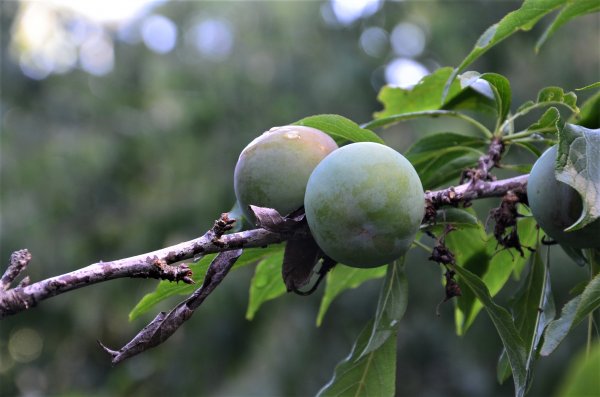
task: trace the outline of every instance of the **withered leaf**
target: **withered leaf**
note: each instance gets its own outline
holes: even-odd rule
[[[279,233],[292,231],[294,229],[304,220],[304,212],[300,210],[295,211],[288,217],[284,217],[276,210],[271,208],[254,206],[253,204],[249,206],[256,218],[257,226],[273,232]]]
[[[110,349],[98,341],[99,345],[112,357],[112,364],[115,365],[122,361],[160,344],[167,340],[183,323],[189,319],[204,300],[221,282],[242,253],[242,248],[237,250],[227,251],[219,253],[213,260],[208,269],[204,280],[202,286],[198,289],[188,298],[180,303],[168,312],[161,312],[128,343],[123,347],[117,351]]]
[[[285,249],[282,270],[283,279],[288,291],[296,291],[308,283],[311,277],[313,268],[320,258],[320,250],[313,237],[308,238],[288,241]]]

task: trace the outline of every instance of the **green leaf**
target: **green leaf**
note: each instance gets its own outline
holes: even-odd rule
[[[458,76],[458,80],[460,84],[461,90],[450,98],[449,97],[441,108],[447,110],[470,110],[485,113],[496,113],[496,104],[494,94],[491,89],[489,83],[480,79],[481,74],[477,72],[472,71],[466,72]]]
[[[545,328],[555,315],[555,308],[551,290],[549,267],[548,263],[544,264],[540,257],[539,246],[537,252],[531,256],[529,274],[520,287],[511,305],[517,328],[524,342],[527,353],[527,359],[526,363],[527,377],[530,381],[533,374],[533,365],[537,357],[538,348]],[[510,369],[505,351],[502,352],[498,368],[498,379],[502,384],[510,375]]]
[[[490,49],[519,30],[529,31],[542,17],[569,2],[569,0],[525,0],[520,8],[506,15],[497,23],[489,27],[480,37],[471,51],[453,72],[448,79],[444,93],[444,97],[448,97],[451,92],[451,88],[456,76]]]
[[[510,111],[511,99],[512,95],[509,81],[502,75],[494,73],[485,73],[480,76],[480,78],[488,82],[490,85],[494,94],[497,107],[497,113],[498,117],[497,122],[498,127],[506,118]]]
[[[461,157],[451,156],[441,156],[430,163],[420,176],[424,188],[428,190],[434,189],[438,187],[447,185],[449,183],[456,183],[465,168],[471,168],[477,165],[477,160],[479,160],[479,155],[472,153],[468,154],[464,153]]]
[[[261,260],[258,264],[251,282],[249,294],[249,301],[246,313],[246,320],[252,320],[262,304],[267,301],[274,299],[286,293],[287,290],[282,278],[282,265],[284,253],[279,252]]]
[[[398,327],[398,323],[403,316],[406,310],[408,297],[408,284],[404,269],[404,257],[387,266],[386,276],[380,293],[374,322],[370,338],[366,346],[360,355],[359,359],[374,351],[384,344],[391,337],[395,337]]]
[[[367,345],[370,338],[373,325],[372,320],[362,331],[354,345],[350,354],[336,366],[332,379],[316,395],[322,397],[352,396],[356,397],[361,396],[386,397],[395,395],[396,364],[396,351],[397,339],[395,333],[388,338],[379,348],[359,358]]]
[[[564,6],[555,18],[551,25],[549,25],[537,42],[535,48],[537,53],[543,44],[562,26],[569,21],[576,17],[595,12],[600,10],[600,3],[596,0],[571,0]]]
[[[460,229],[463,228],[478,228],[479,226],[478,219],[472,210],[461,209],[449,207],[451,208],[443,208],[436,211],[435,223],[433,225],[425,224],[421,225],[420,230],[422,231],[426,230],[438,233],[442,231],[446,225],[452,225]]]
[[[463,267],[457,266],[455,268],[456,272],[460,277],[463,284],[471,290],[478,300],[482,302],[497,331],[499,336],[506,351],[512,372],[515,386],[515,396],[520,397],[524,396],[527,384],[526,357],[525,345],[513,321],[512,317],[508,311],[494,302],[487,288],[481,279]]]
[[[560,343],[568,334],[575,327],[589,314],[600,307],[600,274],[597,274],[589,283],[581,294],[569,301],[563,308],[561,313],[561,317],[551,322],[548,326],[544,334],[544,342],[542,346],[540,354],[546,356],[552,353]]]
[[[332,136],[334,139],[353,142],[370,142],[385,143],[379,136],[369,129],[362,128],[354,122],[342,116],[333,114],[322,114],[303,118],[293,124],[306,126],[318,129]]]
[[[421,165],[422,163],[426,163],[436,156],[441,150],[449,148],[460,148],[469,151],[473,148],[482,148],[486,146],[486,141],[478,137],[450,132],[439,132],[424,136],[414,143],[404,154],[413,164]],[[478,154],[483,152],[477,151]]]
[[[558,130],[557,123],[560,119],[560,114],[559,110],[555,107],[549,107],[546,111],[536,122],[530,125],[527,129],[529,131],[533,131],[537,133],[554,133],[558,134]]]
[[[581,105],[580,109],[580,113],[573,114],[569,120],[569,123],[579,125],[591,129],[600,128],[600,91],[599,91],[589,98]],[[600,85],[600,81],[598,84]]]
[[[379,92],[377,99],[384,105],[384,109],[374,114],[374,119],[381,119],[400,114],[412,113],[431,110],[436,110],[440,109],[442,105],[441,98],[445,83],[452,72],[452,68],[446,67],[438,69],[434,72],[426,76],[416,85],[410,89],[401,88],[397,87],[385,86]],[[459,83],[455,82],[450,89],[449,99],[461,90]]]
[[[572,124],[566,124],[559,134],[559,139],[556,170],[556,176],[558,180],[571,186],[581,195],[583,203],[583,210],[580,218],[566,230],[577,230],[591,223],[600,217],[600,129],[592,130]]]
[[[577,105],[577,95],[573,92],[565,92],[562,88],[551,86],[542,89],[538,92],[537,101],[528,101],[519,106],[515,114],[511,119],[515,119],[528,113],[533,110],[549,106],[558,105],[564,106],[572,112],[576,114],[580,111]],[[550,124],[549,120],[544,118],[546,126]],[[544,114],[545,117],[550,118],[550,114]]]
[[[471,136],[449,132],[441,132],[439,133],[429,134],[420,139],[411,146],[404,154],[415,168],[420,177],[425,189],[431,189],[449,181],[457,177],[467,165],[474,164],[483,153],[481,149],[486,148],[486,141],[478,137]]]
[[[487,263],[487,266],[480,262],[479,266],[484,270],[478,274],[484,282],[492,297],[499,293],[508,281],[511,274],[519,275],[530,255],[530,251],[526,249],[523,250],[523,257],[515,250],[502,250],[498,252],[498,245],[494,237],[491,234],[487,239],[485,246],[485,254],[481,254],[476,260]],[[466,333],[473,323],[483,307],[482,301],[465,299],[462,304],[458,305],[456,310],[462,312],[460,318],[464,319],[459,330],[459,334]],[[537,238],[537,230],[535,220],[532,217],[528,218],[521,218],[518,222],[518,232],[521,243],[523,247],[535,247]]]
[[[480,223],[478,228],[461,229],[448,234],[445,240],[447,246],[455,255],[456,262],[476,275],[481,276],[486,273],[489,262],[489,258],[487,252],[487,236],[482,225]],[[471,290],[467,288],[462,290],[462,296],[455,301],[455,320],[456,334],[463,335],[466,330],[466,317],[471,310],[476,299]]]
[[[197,284],[191,284],[176,283],[164,280],[160,281],[154,291],[145,295],[131,311],[129,314],[129,320],[132,321],[141,315],[147,312],[160,302],[170,297],[178,295],[187,295],[193,293],[201,284],[205,275],[209,265],[216,255],[215,253],[205,256],[195,263],[188,264],[193,273],[193,279]],[[233,268],[234,269],[256,262],[262,258],[282,251],[283,247],[274,245],[266,248],[245,249],[242,255],[236,262]]]
[[[578,354],[572,359],[567,368],[566,374],[557,389],[556,397],[573,396],[597,396],[600,389],[598,374],[600,374],[600,343],[596,342],[588,351],[583,351]]]
[[[329,272],[326,278],[327,283],[325,289],[321,302],[316,322],[318,327],[321,325],[325,314],[330,305],[338,295],[348,289],[357,288],[365,282],[373,279],[382,278],[386,273],[386,266],[373,268],[361,269],[338,264]]]
[[[576,113],[578,110],[577,105],[576,107],[577,98],[576,94],[572,92],[565,92],[562,88],[558,87],[554,87],[550,86],[543,89],[538,93],[537,104],[547,104],[558,103],[563,104]]]

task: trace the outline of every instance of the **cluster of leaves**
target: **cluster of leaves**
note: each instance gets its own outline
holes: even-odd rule
[[[575,17],[600,9],[596,1],[526,0],[522,6],[485,31],[471,52],[457,68],[440,68],[410,89],[383,87],[378,97],[384,108],[374,115],[374,120],[361,126],[339,115],[318,115],[299,120],[297,124],[315,127],[329,134],[341,144],[364,141],[384,142],[373,130],[396,123],[423,117],[449,117],[461,120],[472,130],[471,134],[448,131],[432,133],[421,137],[404,154],[415,167],[426,190],[454,183],[464,170],[476,166],[492,141],[499,139],[508,150],[515,147],[539,156],[545,147],[558,141],[561,161],[557,173],[559,179],[572,185],[585,199],[585,213],[573,228],[582,226],[600,217],[600,170],[577,162],[578,156],[587,156],[589,164],[600,164],[600,133],[580,126],[596,128],[600,106],[600,92],[578,107],[576,94],[554,86],[541,90],[535,99],[527,102],[512,111],[510,82],[503,76],[493,73],[462,72],[474,61],[488,50],[517,31],[531,29],[545,14],[561,9],[537,44],[537,49],[563,24]],[[454,255],[457,279],[463,294],[455,303],[456,333],[465,334],[483,309],[491,319],[504,346],[498,365],[498,379],[501,383],[512,375],[517,396],[524,395],[530,383],[536,359],[551,353],[572,329],[600,306],[600,275],[596,274],[574,299],[568,302],[556,320],[550,281],[549,257],[544,258],[540,243],[541,234],[525,206],[519,206],[521,218],[516,223],[521,246],[532,250],[499,250],[497,241],[470,209],[441,209],[435,226],[424,226],[417,237],[418,242],[426,233],[439,232],[441,224],[452,224],[457,230],[445,237],[445,244]],[[361,269],[338,265],[326,275],[325,289],[316,322],[321,324],[331,302],[344,291],[356,288],[368,280],[384,278],[374,318],[360,334],[349,356],[338,365],[330,382],[320,391],[321,395],[369,394],[378,395],[393,395],[395,390],[396,336],[398,324],[406,309],[408,282],[405,276],[403,259],[385,267]],[[246,317],[252,320],[263,303],[285,294],[287,290],[280,275],[284,246],[245,250],[234,268],[258,263],[251,283]],[[192,293],[195,287],[162,281],[154,292],[145,296],[130,313],[131,320],[148,311],[159,302],[174,295]],[[522,281],[508,310],[493,300],[512,277]],[[213,257],[209,254],[190,266],[197,281],[201,281]],[[567,251],[578,263],[597,264],[600,254],[571,251]],[[520,165],[502,164],[503,168],[527,173],[531,164]],[[521,128],[523,116],[541,113],[537,119]],[[597,83],[583,89],[596,89]]]

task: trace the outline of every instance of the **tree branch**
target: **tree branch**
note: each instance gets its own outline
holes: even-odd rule
[[[170,266],[175,263],[202,255],[244,248],[262,247],[294,239],[306,238],[311,232],[304,226],[281,232],[276,232],[260,228],[229,234],[223,234],[230,228],[233,220],[224,215],[215,222],[215,226],[201,237],[151,252],[123,259],[106,262],[101,261],[71,272],[34,283],[26,286],[22,285],[9,289],[10,284],[18,274],[22,272],[31,258],[24,261],[22,254],[27,250],[17,251],[14,255],[10,265],[2,278],[0,292],[0,318],[17,313],[35,306],[41,301],[72,290],[113,279],[128,277],[135,278],[152,278],[191,283],[191,274],[187,265]],[[509,191],[524,191],[529,175],[522,175],[513,178],[495,181],[473,180],[465,184],[436,191],[427,191],[424,198],[435,209],[448,205],[455,205],[477,199],[503,196]]]
[[[220,220],[215,222],[215,226],[201,237],[166,248],[128,258],[105,262],[101,261],[71,272],[44,280],[27,286],[0,291],[0,318],[34,307],[41,301],[69,291],[101,282],[125,277],[136,278],[150,278],[193,283],[188,265],[171,266],[171,264],[196,257],[201,255],[243,248],[260,247],[284,241],[299,236],[306,236],[309,230],[297,230],[286,233],[275,233],[262,229],[255,229],[227,235],[223,234],[232,222],[224,213]]]

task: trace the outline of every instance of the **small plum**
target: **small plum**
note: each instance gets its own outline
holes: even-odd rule
[[[411,163],[402,155],[389,147],[378,143],[360,142],[345,146],[335,151],[325,158],[314,170],[309,179],[304,202],[307,221],[312,234],[322,251],[336,261],[352,267],[366,268],[384,265],[402,256],[411,245],[420,226],[424,213],[424,191],[418,175]]]
[[[554,146],[544,152],[535,163],[532,169],[528,180],[527,191],[529,205],[533,215],[539,225],[549,237],[562,244],[581,249],[590,248],[600,248],[600,218],[580,229],[567,233],[563,230],[569,227],[579,219],[583,208],[582,200],[578,192],[570,186],[557,180],[555,176],[555,165],[558,147]]]
[[[334,140],[328,135],[317,129],[309,127],[290,125],[291,126],[275,127],[256,138],[241,152],[234,173],[234,188],[236,196],[248,220],[255,221],[254,216],[248,207],[250,205],[273,208],[284,216],[302,206],[307,182],[310,175],[319,162],[338,147]]]

